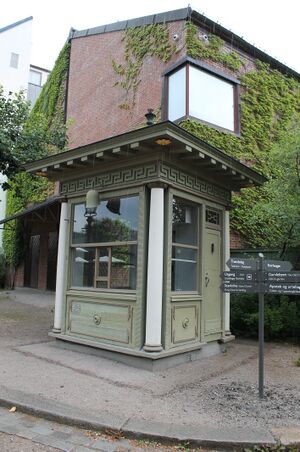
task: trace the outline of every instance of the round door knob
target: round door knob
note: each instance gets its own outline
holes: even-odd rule
[[[98,325],[101,323],[101,316],[97,314],[94,314],[93,319],[95,324]]]

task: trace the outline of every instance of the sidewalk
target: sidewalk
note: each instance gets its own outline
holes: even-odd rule
[[[257,344],[253,342],[237,342],[229,344],[226,353],[158,372],[151,372],[134,368],[102,358],[60,348],[48,335],[52,325],[54,296],[37,291],[18,290],[11,292],[0,292],[0,406],[17,406],[19,410],[38,415],[67,424],[82,426],[94,430],[106,428],[132,436],[143,436],[166,440],[188,441],[192,444],[215,447],[238,447],[259,444],[274,444],[279,441],[285,444],[300,444],[300,368],[295,367],[294,362],[300,355],[300,347],[288,345],[266,344],[266,399],[260,402],[257,393]]]

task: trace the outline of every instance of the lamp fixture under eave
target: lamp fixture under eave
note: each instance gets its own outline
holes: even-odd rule
[[[171,144],[171,140],[170,139],[162,138],[157,138],[159,139],[155,140],[155,143],[161,146],[167,146]]]
[[[92,217],[96,216],[97,212],[97,208],[99,203],[99,195],[97,191],[95,190],[89,190],[86,195],[86,205],[84,217]]]
[[[155,123],[156,115],[157,114],[155,114],[153,109],[148,109],[147,113],[145,115],[147,121],[146,122],[147,126],[152,125]]]

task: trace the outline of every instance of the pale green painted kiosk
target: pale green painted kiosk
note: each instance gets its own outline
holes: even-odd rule
[[[229,211],[232,190],[265,182],[263,176],[217,149],[198,139],[171,122],[164,122],[40,160],[27,165],[27,171],[43,175],[60,182],[61,208],[54,326],[52,334],[64,345],[74,343],[89,347],[87,351],[148,368],[171,365],[204,356],[218,350],[218,343],[225,341],[229,334],[229,302],[220,289],[220,275],[229,256]]]

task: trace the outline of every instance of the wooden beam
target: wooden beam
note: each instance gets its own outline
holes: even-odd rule
[[[205,159],[205,155],[201,152],[199,151],[195,151],[193,152],[189,152],[181,154],[180,154],[179,158],[182,160],[199,160]]]

